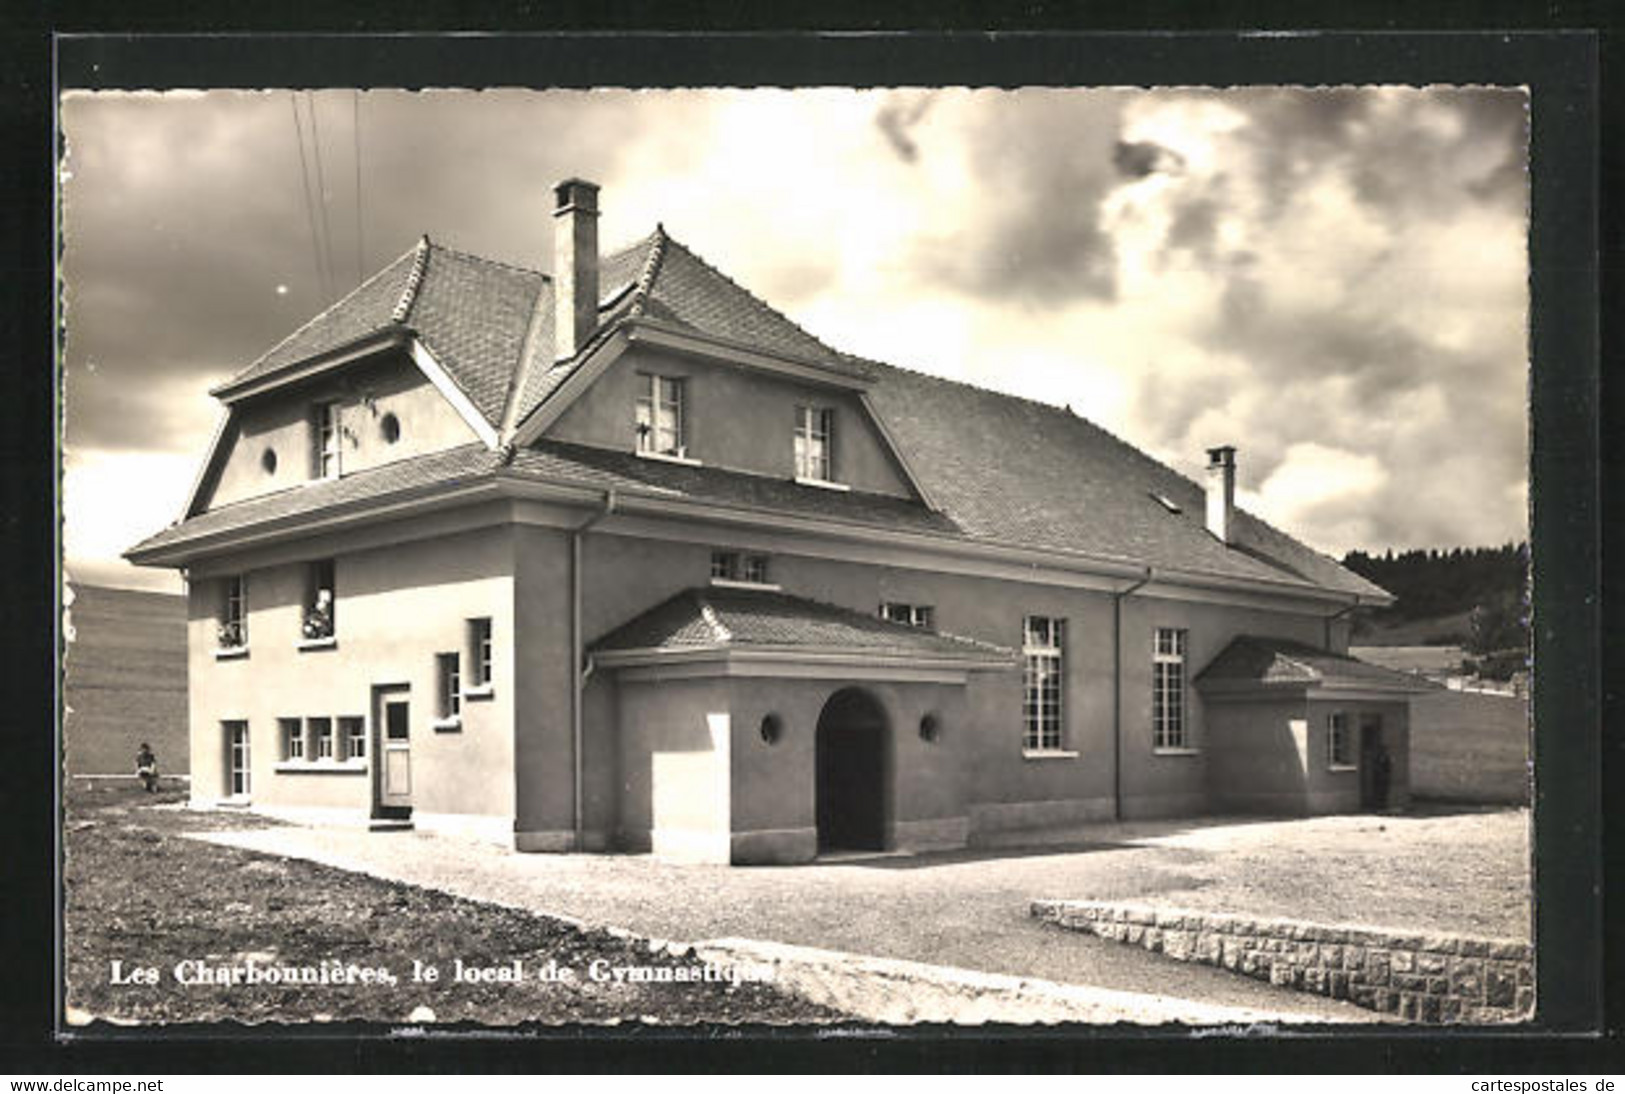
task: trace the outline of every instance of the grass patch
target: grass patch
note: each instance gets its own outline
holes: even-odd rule
[[[648,944],[542,917],[297,860],[263,855],[184,838],[186,830],[265,826],[269,821],[248,815],[152,808],[181,803],[179,791],[146,796],[131,784],[71,786],[64,831],[67,1003],[71,1013],[130,1023],[366,1021],[396,1024],[429,1019],[487,1025],[646,1022],[658,1024],[833,1022],[848,1017],[762,983],[707,980],[601,983],[586,975],[595,960],[616,967],[705,971],[697,958],[651,951]],[[174,967],[187,960],[226,965],[386,968],[395,983],[190,985],[176,982]],[[472,968],[500,968],[519,960],[528,976],[519,982],[454,982],[455,961]],[[157,969],[157,984],[112,983],[115,960],[126,974],[137,967]],[[546,981],[533,974],[549,964],[574,971],[575,979]],[[413,959],[442,973],[435,983],[412,980]]]

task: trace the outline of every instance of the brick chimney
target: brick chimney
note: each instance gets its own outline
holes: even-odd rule
[[[555,185],[555,258],[553,272],[555,312],[555,355],[557,359],[569,358],[579,352],[596,328],[599,293],[599,262],[597,228],[599,188],[596,184],[572,177]]]
[[[1206,481],[1206,522],[1208,531],[1223,543],[1231,544],[1235,522],[1234,498],[1235,490],[1235,449],[1232,445],[1207,449],[1209,459]]]

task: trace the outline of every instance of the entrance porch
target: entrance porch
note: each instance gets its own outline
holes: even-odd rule
[[[736,864],[806,862],[825,852],[940,849],[964,846],[969,830],[965,792],[965,691],[970,673],[1011,668],[1011,652],[772,591],[711,588],[682,593],[602,639],[592,649],[594,667],[614,675],[619,773],[618,845],[672,859]]]

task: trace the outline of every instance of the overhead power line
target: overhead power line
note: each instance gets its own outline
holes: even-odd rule
[[[356,258],[356,279],[358,286],[366,275],[364,260],[364,224],[362,191],[361,148],[359,109],[359,91],[352,88],[352,123],[353,145],[355,212]]]
[[[320,219],[323,230],[323,249],[327,262],[331,282],[336,286],[336,270],[333,251],[332,236],[327,210],[327,194],[322,152],[319,135],[316,106],[312,92],[306,91],[307,105],[310,112],[311,129],[318,193],[320,197]],[[330,295],[337,294],[330,290]]]
[[[290,91],[290,106],[292,111],[301,171],[301,185],[310,236],[318,289],[323,300],[330,299],[331,293],[322,259],[323,252],[319,236],[313,199],[311,193],[310,173],[305,150],[305,144],[298,106],[297,92]]]

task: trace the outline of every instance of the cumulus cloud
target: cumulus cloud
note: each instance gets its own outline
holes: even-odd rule
[[[1323,549],[1492,542],[1525,535],[1527,328],[1525,98],[1517,90],[1368,88],[1364,89],[792,91],[317,93],[337,291],[355,281],[358,211],[369,272],[409,247],[420,233],[504,261],[545,269],[551,264],[551,182],[575,174],[602,182],[606,247],[638,238],[658,221],[737,280],[841,348],[1073,407],[1188,473],[1199,474],[1204,446],[1237,443],[1245,497],[1263,514]],[[62,110],[70,153],[64,198],[69,500],[78,507],[68,546],[84,566],[126,532],[95,539],[96,510],[72,498],[110,498],[108,467],[129,461],[184,493],[217,411],[204,394],[325,305],[288,93],[225,93],[69,96]],[[359,106],[363,188],[355,200],[352,119]],[[174,460],[142,465],[135,452]]]

